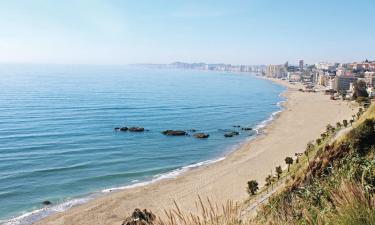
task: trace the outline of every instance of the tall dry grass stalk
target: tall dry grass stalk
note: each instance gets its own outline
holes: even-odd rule
[[[338,191],[331,193],[332,199],[336,207],[337,212],[329,217],[329,224],[338,223],[336,224],[351,225],[375,225],[375,195],[366,193],[366,192],[362,185],[353,183],[344,183]]]
[[[174,200],[174,208],[169,210],[165,210],[165,217],[160,218],[156,221],[155,225],[246,225],[250,223],[245,223],[240,220],[240,205],[231,201],[227,201],[225,205],[219,206],[211,202],[208,197],[204,202],[199,195],[197,203],[196,201],[197,214],[187,213],[182,211],[177,203]]]

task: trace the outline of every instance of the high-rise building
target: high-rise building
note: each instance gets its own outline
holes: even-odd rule
[[[303,71],[304,69],[304,60],[300,60],[299,63],[299,67],[300,71]]]
[[[267,77],[278,78],[285,78],[287,74],[284,65],[269,65],[267,68],[266,75]]]

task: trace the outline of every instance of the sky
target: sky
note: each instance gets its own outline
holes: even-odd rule
[[[308,64],[323,61],[334,62],[344,62],[361,61],[366,59],[375,60],[375,0],[215,0],[66,0],[62,1],[48,0],[0,0],[0,63],[104,64],[161,63],[168,63],[177,61],[192,62],[224,63],[253,65],[258,64],[280,64],[288,61],[292,64],[297,64],[299,59],[304,59]]]

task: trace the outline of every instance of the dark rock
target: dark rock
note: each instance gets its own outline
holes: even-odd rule
[[[242,127],[241,130],[249,131],[253,129],[250,127]]]
[[[238,128],[242,127],[239,125],[234,125],[233,127]]]
[[[190,129],[189,132],[193,132],[193,133],[198,131],[195,129]]]
[[[224,134],[224,137],[232,137],[236,135],[239,135],[239,132],[235,131],[231,131],[231,132]]]
[[[43,205],[47,206],[52,204],[52,202],[48,200],[46,200],[42,202],[43,204]]]
[[[207,138],[211,135],[204,133],[197,133],[193,135],[195,136],[193,137],[200,138]]]
[[[175,136],[183,136],[187,135],[187,132],[180,130],[166,130],[162,132],[164,135]]]
[[[128,127],[122,127],[118,130],[123,131],[127,131],[128,129]]]
[[[142,211],[139,209],[135,209],[131,216],[128,217],[123,221],[122,225],[152,225],[156,218],[156,217],[152,212],[145,209]]]
[[[142,132],[146,130],[142,127],[130,127],[128,130],[128,131],[133,132]]]
[[[119,131],[120,129],[120,127],[115,127],[114,129],[115,131]]]

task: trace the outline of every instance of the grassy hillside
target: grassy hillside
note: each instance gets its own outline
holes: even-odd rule
[[[242,206],[229,202],[224,206],[218,206],[207,200],[198,199],[197,205],[201,213],[197,216],[180,211],[176,202],[176,208],[165,212],[165,216],[159,218],[141,211],[129,218],[123,223],[127,225],[139,224],[176,225],[182,224],[187,225],[199,224],[212,225],[257,225],[261,224],[286,225],[319,225],[323,224],[364,225],[375,225],[375,105],[366,110],[360,109],[359,113],[353,116],[352,121],[346,121],[338,122],[335,127],[327,124],[327,130],[316,141],[308,143],[304,153],[296,155],[289,170],[281,171],[280,166],[277,174],[271,174],[266,179],[268,185],[257,192],[257,188],[250,190],[257,185],[256,181],[249,182],[249,189],[250,197]],[[244,215],[245,209],[253,208],[254,202],[259,201],[259,196],[263,195],[272,189],[271,186],[276,188],[277,192],[264,199],[266,203],[260,207],[255,218]],[[352,123],[352,127],[345,128]]]
[[[347,134],[333,143],[327,143],[313,146],[316,153],[313,159],[306,163],[305,168],[296,171],[292,179],[287,185],[284,190],[270,198],[269,202],[259,211],[256,221],[263,224],[330,224],[375,225],[375,200],[374,196],[375,192],[375,106],[373,105],[365,113],[359,113],[359,118],[353,125],[354,128]]]

